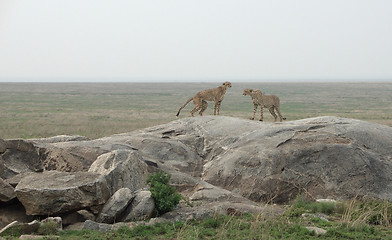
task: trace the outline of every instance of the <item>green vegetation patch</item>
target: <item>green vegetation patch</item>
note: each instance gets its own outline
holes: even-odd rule
[[[148,176],[147,181],[147,185],[148,185],[155,203],[156,214],[155,215],[159,216],[165,213],[173,210],[175,206],[179,203],[182,198],[180,194],[177,193],[175,188],[169,185],[170,175],[163,172],[158,172]]]

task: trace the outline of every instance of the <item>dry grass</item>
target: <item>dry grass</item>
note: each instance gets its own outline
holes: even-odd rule
[[[63,134],[76,134],[96,138],[143,128],[169,122],[176,119],[175,115],[181,105],[198,91],[220,85],[220,83],[0,83],[0,138],[24,138],[47,137]],[[283,116],[290,120],[327,115],[331,115],[366,120],[392,126],[392,83],[233,83],[233,87],[229,89],[220,109],[222,115],[244,118],[249,118],[253,110],[253,106],[249,97],[242,96],[242,89],[247,88],[261,89],[265,94],[275,94],[281,98],[281,109]],[[180,118],[189,117],[189,112],[192,108],[192,102],[181,113]],[[273,121],[272,116],[265,110],[264,115],[265,121]],[[211,102],[205,114],[212,114],[214,106]]]

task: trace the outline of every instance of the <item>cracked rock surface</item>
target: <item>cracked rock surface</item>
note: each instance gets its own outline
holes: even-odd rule
[[[208,116],[204,117],[187,118],[133,133],[114,136],[137,148],[145,158],[169,169],[188,174],[212,185],[242,196],[257,202],[287,202],[301,192],[313,198],[327,198],[344,199],[359,196],[367,196],[392,200],[392,127],[351,119],[327,116],[280,123],[260,122],[221,116]]]

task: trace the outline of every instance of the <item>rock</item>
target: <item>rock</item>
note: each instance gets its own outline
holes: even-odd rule
[[[304,193],[311,199],[333,199],[340,200],[365,196],[392,201],[392,127],[351,119],[335,117],[320,117],[279,123],[259,122],[222,116],[203,116],[205,117],[185,118],[165,124],[132,132],[115,135],[93,140],[68,138],[24,140],[0,140],[0,176],[13,187],[18,183],[17,189],[31,181],[21,173],[42,171],[46,169],[58,169],[71,172],[81,170],[104,175],[104,180],[98,180],[99,184],[108,183],[107,198],[103,201],[96,200],[55,211],[67,212],[82,209],[89,209],[95,214],[100,213],[106,200],[119,189],[126,188],[135,191],[144,188],[147,174],[162,171],[172,174],[170,182],[184,197],[225,214],[241,214],[247,211],[231,206],[239,203],[252,209],[256,202],[285,203],[296,197],[299,192]],[[212,210],[201,208],[199,213],[180,206],[175,212],[177,218],[185,219],[210,215]],[[46,202],[53,196],[47,196],[41,191],[35,191],[37,196],[25,198],[35,200],[21,200],[26,207],[39,200],[46,203],[38,208],[46,209],[51,203]],[[54,178],[46,178],[43,180],[33,179],[43,186],[50,185],[49,181],[59,182]],[[63,205],[74,200],[65,199],[66,194],[55,195]],[[48,214],[53,210],[47,210],[43,213],[30,207],[29,214]],[[91,196],[105,191],[98,186],[93,188]],[[42,190],[39,186],[34,186],[29,192],[36,188]],[[51,194],[56,191],[49,187]]]
[[[88,140],[80,136],[57,136],[52,138],[42,139],[23,140],[19,139],[15,140],[0,140],[0,177],[7,179],[21,173],[30,172],[41,172],[44,170],[56,170],[70,172],[83,171],[87,171],[90,166],[98,156],[105,152],[100,149],[87,147],[83,147],[81,139]],[[65,143],[79,143],[79,146],[75,144],[69,146]]]
[[[133,191],[140,189],[146,186],[147,170],[147,164],[143,160],[140,154],[132,150],[116,150],[109,153],[104,154],[98,157],[96,161],[90,166],[89,172],[104,175],[110,187],[111,194],[122,188],[128,188]]]
[[[62,135],[48,138],[34,139],[28,140],[31,142],[40,150],[40,156],[41,156],[44,169],[48,171],[55,170],[69,172],[87,171],[96,158],[107,151],[105,151],[92,145],[88,138],[77,135],[73,136]]]
[[[212,184],[240,194],[254,201],[273,202],[282,203],[294,198],[300,191],[308,193],[312,198],[316,196],[325,197],[330,196],[343,199],[366,195],[377,198],[392,200],[392,145],[392,127],[350,119],[331,117],[319,117],[310,119],[280,123],[260,123],[255,126],[253,122],[238,119],[212,118],[198,121],[205,131],[212,135],[218,140],[211,149],[207,162],[204,166],[203,179]],[[233,123],[241,129],[241,134],[238,130],[224,131],[223,126],[229,130],[233,130]],[[221,129],[227,136],[216,133],[217,129]]]
[[[13,176],[13,177],[6,179],[5,182],[12,186],[14,188],[15,188],[22,178],[30,174],[32,172],[24,172]]]
[[[165,223],[169,222],[169,220],[165,218],[159,217],[155,218],[148,219],[150,220],[147,222],[145,222],[146,227],[147,226],[151,226],[156,224]]]
[[[196,186],[195,186],[193,195],[188,198],[192,201],[201,201],[199,200],[208,201],[218,201],[224,199],[228,200],[226,199],[243,198],[240,196],[236,195],[229,191],[212,185],[204,182],[205,183],[201,183]]]
[[[42,162],[39,155],[39,149],[31,143],[24,140],[19,139],[17,140],[0,140],[0,177],[4,179],[10,178],[20,173],[27,172],[42,172],[43,170]]]
[[[324,229],[316,227],[309,226],[304,228],[306,228],[306,229],[312,232],[314,231],[316,235],[324,235],[327,231]]]
[[[336,203],[337,201],[333,199],[327,199],[329,198],[325,199],[316,199],[316,202],[325,203]]]
[[[96,151],[88,148],[80,147],[73,147],[71,148],[59,148],[41,149],[41,157],[43,158],[42,162],[43,166],[46,171],[56,170],[66,172],[70,172],[87,171],[91,165],[99,155]]]
[[[43,219],[40,224],[41,225],[47,223],[52,223],[52,222],[56,224],[56,227],[57,231],[61,231],[63,230],[62,223],[62,218],[60,217],[49,217],[44,219]]]
[[[57,143],[75,141],[86,141],[91,140],[88,138],[83,136],[77,135],[59,135],[57,136],[46,138],[30,139],[28,140],[34,142],[39,143]]]
[[[14,188],[9,184],[6,182],[1,178],[0,179],[0,201],[3,202],[7,202],[15,198],[16,197],[16,193],[14,192]]]
[[[64,227],[64,230],[74,230],[79,231],[83,230],[83,227],[85,223],[83,222],[75,222],[77,223],[73,223]],[[89,221],[93,221],[95,220],[91,220]]]
[[[122,219],[122,221],[144,221],[150,218],[151,218],[152,215],[155,208],[155,204],[150,191],[138,191],[135,197],[127,209],[125,218]]]
[[[127,226],[128,228],[129,224],[128,223],[124,223],[124,222],[114,224],[98,223],[90,220],[86,220],[83,225],[82,229],[85,230],[90,230],[104,232],[117,230],[119,228],[123,226]]]
[[[158,161],[170,168],[177,171],[189,174],[195,177],[199,177],[203,167],[203,160],[197,153],[194,148],[200,145],[198,139],[194,139],[197,141],[193,141],[187,142],[191,145],[189,147],[180,141],[167,138],[162,139],[160,136],[153,137],[145,136],[140,140],[136,138],[134,139],[140,141],[132,141],[132,144],[138,147],[140,153],[144,156],[149,156],[145,159],[150,159]],[[160,137],[157,140],[156,137]]]
[[[310,213],[303,213],[301,216],[304,218],[310,218],[308,217],[319,219],[324,221],[329,222],[328,217],[328,216],[322,213],[314,213],[316,214]]]
[[[53,235],[48,236],[36,235],[28,235],[24,234],[19,237],[19,240],[31,240],[38,239],[36,240],[41,239],[49,239],[53,240],[61,238],[59,237],[61,236]]]
[[[4,153],[7,149],[6,143],[7,142],[2,139],[0,139],[0,154]]]
[[[98,216],[96,220],[98,222],[107,223],[111,223],[115,222],[119,220],[119,216],[122,214],[129,204],[135,197],[135,196],[129,188],[121,188],[114,193],[105,204],[103,208]]]
[[[221,116],[206,116],[201,118],[185,118],[166,124],[131,133],[112,136],[112,141],[129,143],[141,152],[144,159],[154,161],[160,169],[164,168],[194,176],[201,176],[204,181],[255,201],[283,203],[295,198],[299,191],[308,193],[312,199],[323,198],[346,199],[358,196],[369,195],[376,198],[392,200],[392,185],[388,184],[392,181],[392,127],[351,119],[335,117],[320,117],[280,123],[265,123]]]
[[[284,209],[278,206],[272,206],[268,205],[260,206],[254,203],[248,202],[219,201],[215,202],[205,203],[191,207],[186,206],[180,207],[171,212],[166,213],[161,216],[161,218],[167,219],[172,222],[179,221],[185,221],[191,219],[203,220],[212,217],[216,215],[228,215],[249,213],[250,214],[257,214],[265,219],[275,217],[284,213]]]
[[[66,226],[74,224],[83,222],[87,220],[90,220],[95,221],[95,215],[92,213],[86,210],[83,209],[78,211],[63,215],[62,218],[63,227],[64,226]]]
[[[70,173],[54,171],[50,171],[46,172],[30,174],[21,180],[15,189],[19,201],[24,205],[27,215],[53,215],[77,210],[91,206],[104,204],[110,196],[109,189],[105,178],[99,174],[84,172]]]

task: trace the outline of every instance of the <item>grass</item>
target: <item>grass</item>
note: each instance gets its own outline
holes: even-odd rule
[[[175,115],[180,107],[187,99],[198,91],[208,88],[215,87],[221,83],[0,83],[0,137],[5,139],[14,138],[26,138],[49,137],[62,134],[75,135],[82,135],[93,139],[118,133],[127,132],[169,122],[177,119]],[[392,83],[233,83],[233,87],[228,91],[221,107],[221,115],[243,118],[249,118],[253,110],[253,105],[249,97],[242,96],[242,90],[246,88],[260,89],[266,94],[275,94],[281,98],[281,109],[283,116],[290,120],[329,115],[353,118],[376,122],[392,126],[392,94]],[[180,118],[188,117],[192,106],[191,102],[181,113]],[[274,121],[268,111],[264,111],[264,121]],[[205,113],[210,116],[213,112],[213,103],[210,103]]]
[[[300,196],[290,205],[286,206],[286,210],[284,214],[273,218],[268,218],[262,214],[244,214],[240,216],[227,216],[219,215],[203,220],[191,220],[183,222],[165,223],[159,223],[151,226],[141,225],[135,227],[131,229],[124,226],[115,231],[103,233],[95,231],[63,231],[59,233],[60,239],[74,240],[79,239],[94,239],[98,240],[111,239],[392,239],[391,217],[392,209],[392,203],[384,201],[368,199],[364,200],[355,199],[336,203],[322,203],[307,201]],[[314,232],[307,229],[309,226],[322,228],[327,232],[323,235],[318,235]],[[319,213],[324,212],[328,220],[317,217],[317,214],[312,215],[312,213]],[[7,235],[6,239],[17,239],[16,235]],[[308,213],[305,218],[302,213]]]
[[[356,199],[334,203],[330,203],[309,201],[299,195],[292,204],[286,206],[285,214],[275,217],[267,217],[262,214],[249,214],[245,213],[239,216],[231,216],[217,215],[204,220],[189,220],[184,222],[164,223],[158,223],[154,225],[141,225],[131,228],[124,226],[115,231],[102,232],[85,230],[79,231],[72,230],[54,232],[52,226],[44,226],[41,230],[44,239],[55,239],[53,235],[45,236],[43,234],[57,234],[60,239],[68,240],[85,239],[105,240],[110,239],[203,239],[392,239],[392,230],[391,226],[392,214],[392,203],[385,201],[370,199]],[[321,228],[327,231],[324,235],[318,235],[314,232],[307,229],[308,226]],[[4,239],[18,239],[20,233],[16,232],[3,234]],[[327,219],[317,217],[322,212]]]

